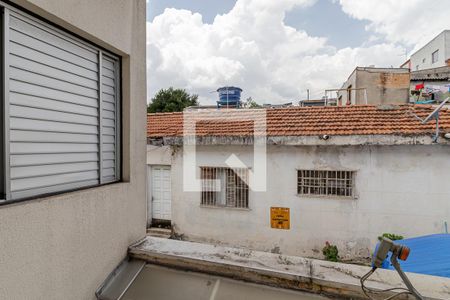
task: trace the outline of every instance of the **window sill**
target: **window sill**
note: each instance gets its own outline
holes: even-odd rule
[[[296,194],[297,197],[302,198],[316,198],[321,199],[340,200],[356,200],[359,198],[356,196],[345,196],[327,195],[310,195],[300,194]]]
[[[129,182],[120,181],[120,180],[118,181],[114,181],[98,185],[87,186],[74,189],[67,190],[54,192],[50,193],[15,199],[9,200],[0,199],[0,207],[8,207],[14,205],[19,205],[26,204],[32,202],[36,202],[49,201],[61,198],[62,197],[79,197],[80,194],[91,193],[97,192],[103,189],[120,188],[124,185],[128,184]]]
[[[251,209],[249,208],[241,208],[226,206],[218,206],[204,205],[200,205],[200,208],[213,209],[223,209],[237,211],[251,211]]]

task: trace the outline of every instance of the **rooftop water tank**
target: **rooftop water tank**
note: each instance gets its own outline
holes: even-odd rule
[[[241,103],[241,95],[242,89],[238,87],[228,86],[230,87],[222,87],[218,89],[217,90],[217,91],[219,95],[218,107],[240,107]]]

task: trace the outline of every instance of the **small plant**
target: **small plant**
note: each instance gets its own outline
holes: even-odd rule
[[[326,260],[329,261],[336,262],[339,260],[338,249],[336,245],[333,245],[326,241],[325,246],[322,250],[323,255],[324,255]]]
[[[383,233],[382,236],[380,236],[379,235],[378,240],[381,241],[383,237],[387,238],[393,241],[398,240],[402,240],[404,237],[403,236],[390,233]]]

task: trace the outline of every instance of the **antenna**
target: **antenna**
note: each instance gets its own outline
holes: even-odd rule
[[[442,108],[450,99],[450,97],[448,97],[437,107],[436,107],[434,111],[427,116],[423,121],[422,119],[422,124],[426,124],[428,122],[433,118],[438,118],[439,112]]]
[[[413,113],[414,117],[421,121],[422,124],[424,124],[428,123],[431,119],[435,119],[436,121],[436,127],[435,134],[432,141],[436,143],[438,141],[439,133],[439,112],[442,108],[450,99],[450,97],[448,97],[438,106],[424,119],[422,119]]]

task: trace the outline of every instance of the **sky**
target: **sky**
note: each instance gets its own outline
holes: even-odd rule
[[[407,57],[445,29],[450,29],[448,18],[450,7],[448,0],[434,0],[432,9],[428,8],[430,2],[425,0],[215,0],[147,0],[147,60],[148,102],[159,89],[168,87],[181,88],[192,94],[198,94],[201,105],[214,104],[217,99],[216,89],[222,86],[240,86],[243,90],[242,99],[250,97],[260,104],[295,102],[305,99],[309,88],[311,98],[322,98],[325,89],[339,88],[356,66],[398,67]]]

